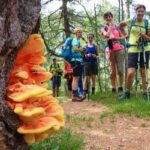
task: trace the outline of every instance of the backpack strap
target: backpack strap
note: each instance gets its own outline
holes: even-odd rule
[[[130,44],[129,42],[130,40],[130,36],[131,30],[133,26],[136,26],[141,27],[139,25],[135,25],[136,21],[136,17],[134,17],[131,21],[130,28],[128,34],[127,47],[128,49],[131,45]],[[146,19],[144,19],[144,27],[142,25],[141,28],[146,28],[145,29],[146,36],[148,33],[148,20]],[[131,46],[136,46],[137,45],[133,45]]]
[[[148,33],[148,19],[144,19],[144,26],[146,30],[146,36]]]

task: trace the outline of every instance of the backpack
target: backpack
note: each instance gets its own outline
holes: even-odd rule
[[[69,37],[68,37],[65,42],[64,45],[61,50],[61,54],[63,58],[69,62],[71,61],[72,57],[72,42],[73,38]]]
[[[129,43],[130,39],[130,33],[133,26],[141,27],[141,28],[145,28],[146,32],[147,35],[148,33],[148,20],[146,19],[144,19],[144,27],[143,26],[135,25],[136,21],[136,20],[135,16],[131,21],[130,28],[128,34],[128,38],[126,44],[127,49],[128,48],[132,46],[137,46],[137,44],[132,45]],[[147,40],[143,40],[144,47],[145,46],[147,46],[148,42]]]

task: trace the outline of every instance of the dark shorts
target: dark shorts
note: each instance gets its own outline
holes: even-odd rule
[[[82,66],[81,62],[77,61],[73,61],[72,63],[71,61],[71,65],[73,69],[73,76],[77,77],[82,75]]]
[[[60,76],[58,77],[53,77],[52,80],[52,88],[54,89],[61,86],[61,77]]]
[[[98,66],[97,62],[85,62],[84,65],[84,75],[86,76],[97,75],[98,73]]]
[[[67,83],[68,91],[72,91],[72,79],[67,79]]]
[[[149,51],[146,51],[145,53],[145,57],[146,59],[144,63],[144,54],[142,51],[139,55],[139,53],[128,53],[128,68],[136,68],[137,70],[138,67],[143,68],[145,64],[147,69],[148,67],[149,69]],[[139,63],[139,67],[138,65]]]

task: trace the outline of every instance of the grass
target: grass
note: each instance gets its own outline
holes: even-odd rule
[[[68,114],[66,116],[66,122],[70,122],[73,126],[79,126],[83,125],[88,127],[91,128],[92,126],[92,122],[93,124],[94,118],[91,116],[86,116],[80,115],[76,116]]]
[[[139,97],[131,96],[132,97],[128,100],[121,101],[117,100],[118,95],[117,94],[113,94],[110,92],[106,92],[108,93],[95,93],[97,94],[93,96],[90,98],[94,101],[100,102],[105,105],[112,109],[112,112],[115,113],[122,113],[127,114],[131,116],[133,115],[137,117],[146,117],[150,116],[150,101],[146,102],[147,101],[142,100],[140,96]]]
[[[78,133],[74,133],[69,129],[65,129],[63,130],[58,134],[54,135],[50,138],[43,141],[42,142],[33,144],[30,146],[31,150],[81,150],[84,145],[84,140],[82,135]]]
[[[111,112],[105,111],[100,115],[99,119],[101,123],[104,123],[104,119],[108,117],[109,118],[111,123],[114,123],[116,120],[115,115]]]

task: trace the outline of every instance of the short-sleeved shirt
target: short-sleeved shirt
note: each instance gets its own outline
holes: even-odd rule
[[[106,41],[105,45],[106,49],[105,49],[107,52],[108,47],[108,43],[107,43],[109,39],[115,37],[115,38],[119,38],[121,34],[119,29],[114,23],[110,26],[112,27],[107,27],[110,28],[110,37],[109,38],[105,38],[105,43]],[[119,40],[114,40],[116,41],[112,41],[113,46],[111,50],[109,47],[110,50],[114,51],[118,51],[124,49],[124,47],[120,42]],[[104,32],[106,27],[104,28],[102,28],[101,30],[102,34]]]
[[[79,49],[81,47],[80,40],[76,38],[73,38],[72,43],[72,57],[71,61],[77,61],[82,62],[83,60],[82,56],[82,52],[80,51],[76,52],[78,51],[75,51],[74,46],[78,46]]]
[[[70,73],[66,73],[64,77],[67,79],[72,79],[73,75],[73,69],[71,65],[72,64],[69,64],[65,65],[65,66],[64,70],[69,72]]]
[[[145,24],[144,23],[144,19],[143,22],[139,23],[140,22],[135,22],[135,26],[132,26],[132,28],[131,27],[131,23],[132,19],[128,19],[124,22],[126,22],[128,29],[130,29],[131,28],[130,35],[129,39],[129,43],[132,45],[137,45],[137,42],[139,38],[139,32],[141,32],[146,33],[146,29],[144,28]],[[128,48],[128,52],[135,53],[141,51],[137,46],[132,46]],[[148,42],[148,46],[145,46],[145,50],[144,48],[145,51],[150,50],[150,45]],[[150,29],[150,23],[148,20],[148,29]]]

